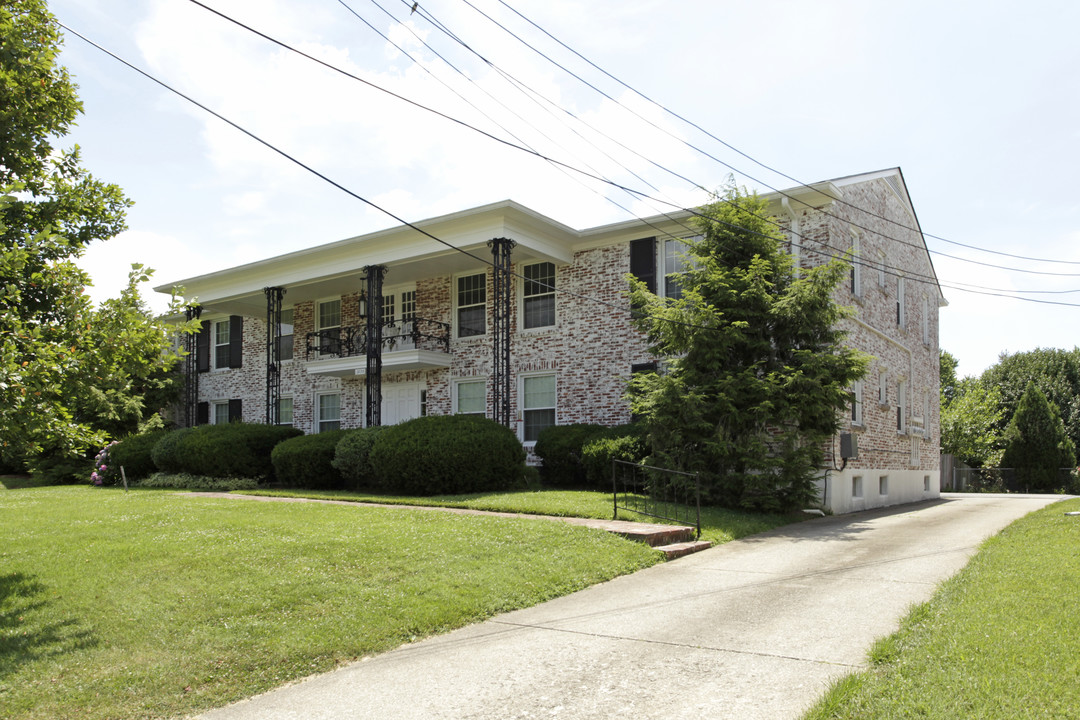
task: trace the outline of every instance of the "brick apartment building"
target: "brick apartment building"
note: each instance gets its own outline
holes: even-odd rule
[[[631,327],[626,277],[631,272],[651,281],[659,295],[678,291],[668,275],[679,271],[679,237],[687,236],[688,212],[576,231],[508,200],[179,281],[188,294],[198,298],[202,331],[194,338],[187,366],[187,396],[177,416],[183,425],[239,420],[291,424],[307,432],[393,423],[424,414],[481,413],[511,424],[527,448],[547,425],[589,422],[613,425],[631,420],[623,394],[628,376],[653,362],[639,333]],[[836,513],[931,498],[939,494],[938,309],[945,304],[899,168],[826,181],[766,196],[800,264],[807,267],[852,252],[851,280],[838,290],[838,301],[857,310],[847,323],[848,343],[874,357],[868,376],[854,388],[843,431],[856,437],[857,457],[842,459],[840,435],[835,440],[822,475],[823,504]],[[167,294],[173,283],[155,288]]]

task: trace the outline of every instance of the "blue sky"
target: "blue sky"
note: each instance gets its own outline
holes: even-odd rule
[[[572,55],[510,11],[510,6],[616,77],[764,164],[806,183],[900,165],[925,233],[994,251],[1070,262],[1044,263],[994,255],[927,238],[939,277],[946,286],[979,285],[1013,294],[1080,305],[1080,204],[1074,175],[1080,156],[1080,99],[1073,73],[1080,64],[1080,4],[1037,0],[1022,7],[991,2],[708,2],[471,0],[472,4],[605,92],[607,99],[541,58],[462,0],[431,0],[414,13],[400,0],[354,0],[208,0],[206,4],[366,80],[504,138],[518,137],[540,152],[677,205],[699,202],[734,171],[736,182],[764,191],[793,184],[636,96]],[[398,216],[413,221],[510,197],[575,228],[660,213],[665,207],[574,176],[304,60],[184,0],[52,0],[50,7],[59,20]],[[77,79],[86,111],[69,140],[82,146],[84,164],[98,177],[119,184],[135,202],[125,234],[89,249],[81,264],[94,276],[96,299],[117,294],[132,261],[156,268],[155,285],[395,225],[395,220],[346,195],[71,35],[61,58]],[[981,373],[1001,352],[1080,345],[1080,307],[1055,306],[945,288],[940,344],[959,358],[961,374]],[[478,53],[472,54],[433,27],[433,17]],[[351,10],[410,53],[416,63],[361,22]],[[537,101],[516,90],[500,71],[533,90]],[[1000,269],[949,258],[943,253],[1007,268]]]

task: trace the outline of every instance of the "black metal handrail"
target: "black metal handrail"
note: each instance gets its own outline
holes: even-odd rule
[[[382,346],[384,352],[402,349],[407,345],[414,349],[449,352],[451,327],[449,323],[422,318],[414,318],[409,320],[392,320],[384,322],[382,328]],[[319,357],[335,356],[346,357],[365,355],[367,351],[366,325],[334,328],[306,333],[306,358],[310,359],[314,353]]]
[[[696,529],[696,539],[700,539],[701,530],[700,511],[700,485],[698,473],[690,473],[612,459],[613,519],[617,519],[619,509],[651,517],[687,524],[693,524]]]

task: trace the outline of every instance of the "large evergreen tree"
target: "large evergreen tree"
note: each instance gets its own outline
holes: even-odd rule
[[[1034,350],[1001,355],[997,363],[985,371],[981,377],[985,386],[997,386],[1001,392],[1004,417],[998,424],[998,435],[1003,434],[1009,421],[1017,410],[1021,398],[1030,382],[1034,382],[1049,402],[1059,410],[1067,433],[1075,447],[1080,447],[1080,347],[1069,350],[1052,348],[1038,348]]]
[[[1029,382],[1005,431],[1005,448],[1002,460],[1003,467],[1014,469],[1019,483],[1034,491],[1050,491],[1057,490],[1064,486],[1063,478],[1059,476],[1060,469],[1073,469],[1076,464],[1075,448],[1065,431],[1061,416],[1056,406],[1050,403],[1034,382]]]
[[[706,500],[726,505],[765,509],[784,509],[815,501],[815,479],[823,468],[825,442],[840,429],[840,411],[850,403],[850,386],[866,372],[866,357],[844,345],[839,322],[849,312],[835,303],[834,290],[849,270],[841,261],[797,272],[777,225],[766,217],[766,201],[732,190],[702,211],[699,239],[686,241],[689,269],[679,279],[683,297],[674,301],[655,296],[642,281],[632,280],[632,303],[637,310],[636,325],[646,333],[651,352],[659,358],[662,372],[637,376],[630,394],[631,405],[647,426],[653,464],[700,473]]]
[[[96,180],[80,164],[78,146],[63,151],[53,144],[66,133],[82,109],[68,71],[56,62],[62,37],[43,0],[0,0],[0,459],[22,459],[42,454],[71,455],[103,442],[110,432],[133,430],[147,409],[141,399],[148,388],[160,386],[171,362],[164,327],[148,320],[135,286],[146,274],[137,267],[128,293],[96,311],[83,291],[90,278],[73,263],[92,241],[111,238],[125,228],[125,208],[130,204],[117,186]]]

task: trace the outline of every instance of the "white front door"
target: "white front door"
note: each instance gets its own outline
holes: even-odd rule
[[[396,383],[382,386],[382,392],[381,421],[384,426],[392,425],[420,416],[420,393],[421,385],[417,383]]]

